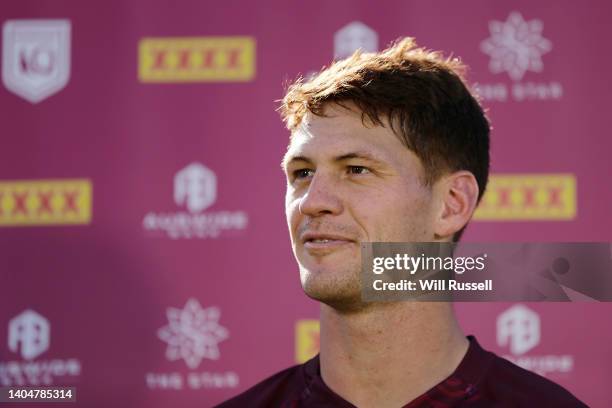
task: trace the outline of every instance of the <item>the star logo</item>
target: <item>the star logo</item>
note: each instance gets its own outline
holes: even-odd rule
[[[158,337],[169,344],[165,355],[171,362],[182,358],[190,369],[196,369],[203,358],[215,360],[219,359],[220,355],[218,343],[228,338],[229,334],[227,329],[219,325],[220,311],[217,307],[202,308],[197,300],[190,298],[184,308],[180,309],[171,307],[167,309],[168,325],[158,330]]]
[[[526,71],[541,72],[543,68],[541,56],[553,49],[550,41],[542,37],[543,23],[539,20],[525,21],[519,12],[511,12],[506,22],[490,21],[489,28],[491,36],[481,43],[481,50],[491,57],[489,68],[491,72],[498,73],[506,71],[512,79],[517,81],[523,78]]]

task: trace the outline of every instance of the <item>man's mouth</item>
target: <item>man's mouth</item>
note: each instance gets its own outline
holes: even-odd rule
[[[305,248],[309,250],[328,250],[336,248],[341,246],[353,244],[355,243],[355,241],[347,237],[337,235],[333,234],[328,234],[308,232],[301,235],[301,240]]]

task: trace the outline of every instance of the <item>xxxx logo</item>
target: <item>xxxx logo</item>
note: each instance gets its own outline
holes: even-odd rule
[[[44,180],[22,181],[8,181],[0,182],[0,226],[21,226],[75,224],[86,224],[90,222],[91,216],[92,192],[91,181],[84,179],[75,179],[71,180]]]
[[[478,208],[474,215],[474,220],[569,220],[574,218],[576,214],[576,180],[574,174],[496,174],[491,176],[486,191]]]
[[[145,38],[140,41],[139,48],[139,78],[141,82],[201,82],[216,81],[227,82],[252,80],[255,75],[255,40],[251,37],[178,37],[176,38]]]
[[[309,319],[301,319],[296,322],[295,331],[295,342],[296,352],[295,357],[297,363],[303,363],[315,356],[319,352],[320,342],[320,325],[319,320]]]

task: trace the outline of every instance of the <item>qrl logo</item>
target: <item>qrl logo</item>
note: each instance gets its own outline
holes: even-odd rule
[[[26,75],[37,75],[46,76],[50,75],[53,71],[55,63],[54,59],[55,55],[52,49],[44,46],[34,46],[31,50],[21,49],[19,55],[19,64],[22,72]]]
[[[498,345],[504,347],[509,344],[510,352],[515,355],[520,355],[525,353],[537,345],[540,341],[541,334],[540,323],[540,319],[537,313],[522,305],[516,305],[507,310],[498,317],[497,324],[497,341]]]
[[[216,177],[214,172],[206,167],[199,163],[193,163],[188,166],[176,174],[174,181],[174,197],[176,205],[182,205],[186,203],[188,210],[192,213],[196,213],[204,210],[214,203],[216,199]]]
[[[14,318],[9,322],[8,339],[8,346],[11,351],[17,353],[19,352],[19,346],[21,343],[21,355],[25,360],[30,360],[35,358],[47,350],[49,346],[50,332],[50,325],[47,319],[32,310],[26,310]]]
[[[66,20],[10,20],[4,23],[3,34],[3,59],[2,76],[3,82],[7,89],[33,103],[37,103],[62,89],[67,84],[70,74],[70,22]]]

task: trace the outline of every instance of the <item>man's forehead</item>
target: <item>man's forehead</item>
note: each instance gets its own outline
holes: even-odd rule
[[[362,113],[355,107],[351,104],[346,105],[328,104],[324,107],[321,115],[317,115],[310,112],[306,112],[302,119],[300,124],[294,132],[311,133],[315,132],[331,133],[335,131],[341,132],[347,128],[358,130],[367,130],[362,120]]]
[[[328,144],[341,143],[368,144],[374,146],[378,145],[382,146],[399,140],[389,126],[383,126],[366,123],[365,124],[361,113],[341,107],[333,107],[333,105],[324,111],[324,116],[315,115],[309,112],[303,118],[300,124],[292,133],[289,148],[315,143]]]
[[[389,129],[381,127],[367,127],[361,124],[361,119],[358,115],[350,118],[340,116],[326,117],[317,117],[313,115],[293,132],[289,146],[282,163],[283,167],[293,160],[319,161],[324,160],[338,160],[361,157],[383,163],[396,162],[398,158],[399,149],[405,149],[396,137]]]
[[[349,151],[360,150],[376,150],[376,147],[371,145],[368,140],[361,137],[349,128],[341,126],[329,126],[321,127],[317,125],[315,120],[315,124],[310,126],[306,125],[301,126],[294,131],[291,137],[287,150],[286,159],[290,159],[297,156],[302,157],[317,157],[334,156],[340,154],[345,154]]]

